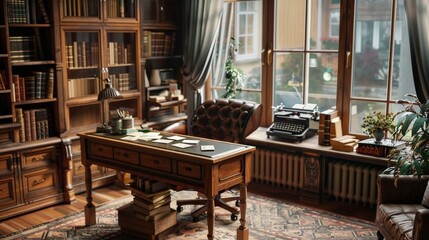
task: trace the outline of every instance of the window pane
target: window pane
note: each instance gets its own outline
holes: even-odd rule
[[[330,0],[317,0],[315,1],[311,1],[311,7],[310,34],[310,49],[322,50],[338,50],[339,32],[339,15],[340,17],[339,5],[332,6],[328,4],[330,4]]]
[[[287,107],[291,107],[295,104],[299,103],[303,103],[303,81],[303,66],[304,55],[301,53],[276,53],[274,56],[275,69],[274,70],[274,105],[276,106],[282,103]]]
[[[353,133],[358,133],[363,134],[363,132],[361,126],[363,119],[366,115],[371,114],[375,111],[379,111],[385,113],[386,111],[386,103],[363,101],[352,100],[350,104],[350,110],[351,114],[350,123],[350,132]]]
[[[305,13],[306,1],[300,0],[277,0],[275,10],[275,49],[304,49],[305,27]]]
[[[413,76],[411,62],[410,49],[408,33],[408,28],[404,9],[403,0],[400,0],[398,6],[398,11],[397,9],[398,16],[397,20],[395,24],[394,45],[394,54],[392,78],[392,87],[391,98],[396,100],[399,99],[403,99],[405,94],[410,93],[415,93],[415,87],[413,83]]]
[[[337,82],[338,53],[310,53],[308,59],[309,59],[308,70],[309,87],[308,88],[309,95],[308,100],[309,103],[317,103],[320,111],[322,111],[330,108],[336,106]]]
[[[387,99],[387,76],[390,48],[390,39],[392,0],[381,0],[377,1],[367,0],[361,0],[356,2],[355,21],[355,37],[353,57],[352,76],[352,97],[364,97],[378,99]]]

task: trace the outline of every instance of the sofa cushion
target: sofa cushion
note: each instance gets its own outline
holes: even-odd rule
[[[426,189],[424,193],[424,195],[422,201],[422,205],[427,208],[429,208],[429,181],[426,188]]]
[[[387,229],[392,233],[394,239],[412,239],[412,235],[414,220],[416,212],[420,209],[424,209],[423,205],[417,204],[381,204],[377,210],[378,212],[376,221]]]

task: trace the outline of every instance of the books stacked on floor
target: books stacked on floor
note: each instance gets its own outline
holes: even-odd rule
[[[152,180],[140,178],[133,178],[134,182],[130,187],[131,191],[134,196],[134,201],[118,209],[118,221],[122,232],[131,235],[148,239],[156,239],[163,235],[168,234],[172,228],[177,222],[177,215],[175,210],[170,208],[171,196],[170,191],[164,183]]]
[[[406,143],[403,141],[392,141],[392,139],[383,139],[382,141],[378,142],[375,141],[375,138],[370,138],[365,140],[359,141],[358,146],[356,150],[357,153],[376,156],[381,157],[387,157],[392,149],[400,149],[405,147]]]

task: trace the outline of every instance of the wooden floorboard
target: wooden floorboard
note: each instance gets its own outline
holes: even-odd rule
[[[86,203],[86,194],[84,193],[76,196],[76,200],[70,204],[61,204],[39,210],[26,214],[13,218],[5,220],[0,223],[0,239],[1,235],[5,235],[14,232],[23,230],[45,222],[49,222],[62,217],[69,215],[78,211],[82,211]],[[93,190],[93,202],[96,207],[104,203],[123,197],[130,195],[130,191],[114,185],[109,186]]]
[[[324,201],[320,203],[303,202],[299,196],[299,192],[295,191],[290,191],[262,184],[252,183],[249,186],[248,191],[260,194],[265,196],[282,200],[290,201],[302,204],[343,215],[350,216],[370,221],[374,221],[375,217],[375,208],[367,206],[358,206],[348,203],[333,201]],[[86,194],[84,193],[76,196],[76,201],[70,204],[61,204],[50,207],[27,214],[6,220],[0,223],[0,236],[29,228],[44,222],[48,222],[60,218],[78,211],[82,211],[86,203]],[[114,185],[109,186],[93,190],[93,202],[95,207],[112,200],[130,195],[130,191]]]

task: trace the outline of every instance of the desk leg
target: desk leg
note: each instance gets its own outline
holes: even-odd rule
[[[214,206],[215,208],[214,198],[212,195],[211,197],[207,197],[207,218],[208,230],[208,234],[207,236],[208,240],[213,240],[214,238]]]
[[[85,224],[86,226],[95,225],[96,223],[96,216],[95,207],[92,202],[92,184],[91,167],[90,169],[91,164],[86,163],[85,166],[85,180],[86,190],[87,198],[86,196],[87,203],[84,209],[85,215]]]
[[[240,225],[238,229],[237,230],[237,240],[248,240],[249,238],[249,230],[246,226],[246,219],[245,221],[246,215],[246,211],[247,205],[246,201],[247,197],[247,185],[246,183],[242,183],[240,186]]]

